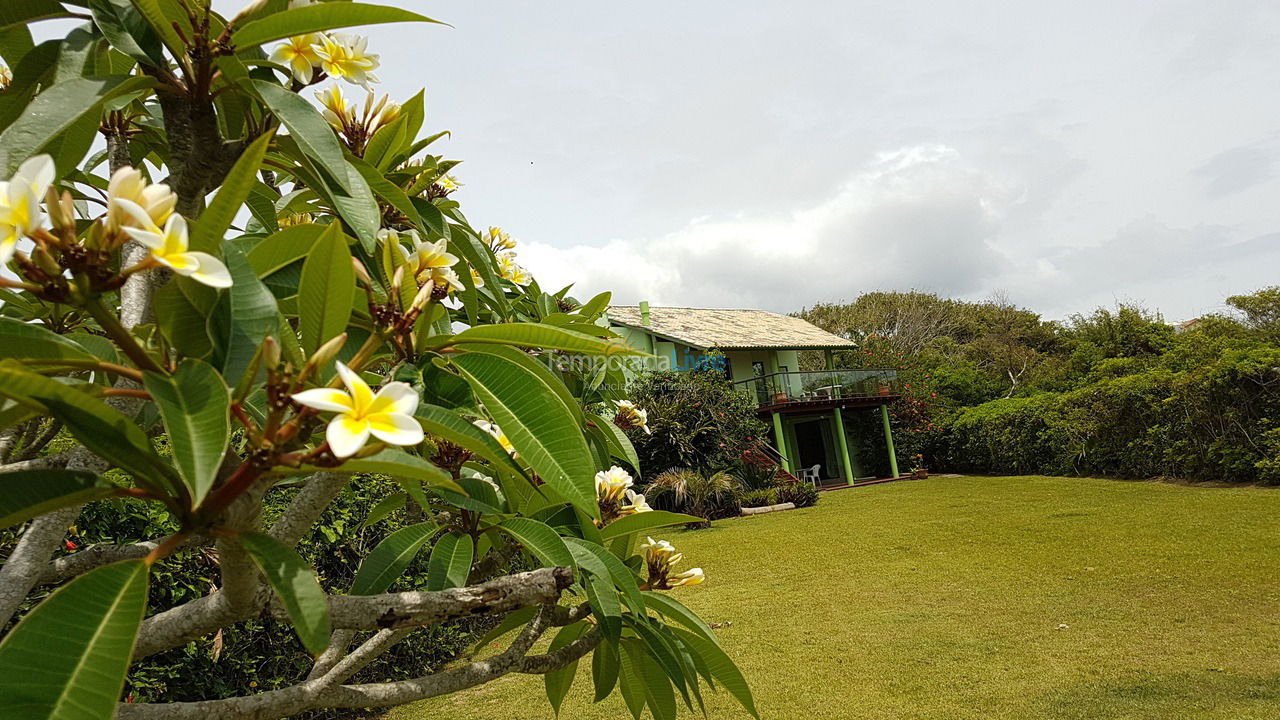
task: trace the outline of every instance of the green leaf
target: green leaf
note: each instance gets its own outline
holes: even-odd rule
[[[434,405],[420,404],[414,414],[426,433],[447,440],[468,450],[483,459],[497,466],[502,466],[519,475],[524,474],[522,469],[494,437],[452,411]]]
[[[563,399],[564,385],[549,372],[518,351],[500,347],[492,347],[483,352],[469,352],[453,359],[453,364],[458,367],[486,408],[524,460],[555,490],[592,517],[599,517],[594,484],[595,463],[580,427],[579,415]]]
[[[34,608],[0,643],[0,687],[0,706],[7,717],[37,720],[110,720],[114,716],[147,602],[148,566],[141,560],[130,560],[101,566],[71,581]]]
[[[256,183],[256,176],[275,132],[268,132],[249,145],[237,160],[208,206],[200,215],[190,239],[190,250],[215,253],[221,246],[223,238]]]
[[[452,532],[442,536],[436,541],[429,559],[426,588],[430,591],[434,591],[464,586],[468,579],[473,559],[474,546],[471,537]]]
[[[422,546],[429,541],[438,528],[434,523],[427,522],[409,526],[396,531],[384,538],[362,561],[350,588],[350,595],[370,595],[385,592],[410,564]],[[399,497],[403,501],[404,495],[392,496]]]
[[[455,481],[463,490],[465,494],[461,494],[440,488],[434,488],[433,492],[446,502],[460,508],[483,514],[502,514],[504,510],[502,501],[494,487],[482,479],[470,477],[460,477]]]
[[[326,597],[312,568],[292,549],[264,534],[246,533],[239,536],[240,543],[254,560],[273,589],[283,602],[295,631],[303,644],[312,655],[319,655],[329,643],[331,629]]]
[[[89,0],[88,6],[92,13],[95,24],[106,38],[113,48],[138,61],[154,66],[160,66],[164,61],[162,46],[158,37],[143,17],[128,0]]]
[[[591,607],[603,634],[610,640],[617,641],[620,637],[622,629],[621,606],[617,592],[611,582],[602,577],[589,574],[584,585]]]
[[[576,538],[570,537],[564,539],[571,546],[590,553],[595,556],[606,568],[610,579],[616,587],[622,591],[627,604],[636,618],[641,619],[646,617],[645,609],[646,604],[639,588],[635,573],[623,563],[620,559],[597,544]]]
[[[165,425],[178,471],[191,493],[193,505],[198,505],[213,485],[227,448],[230,436],[230,400],[228,388],[220,375],[208,364],[196,359],[188,359],[179,364],[172,376],[148,371],[144,375],[144,384],[158,408]]]
[[[232,35],[232,44],[241,49],[293,36],[356,26],[402,22],[422,22],[444,24],[430,18],[400,8],[354,2],[320,3],[296,7],[247,23]]]
[[[611,356],[620,355],[646,355],[641,351],[631,348],[616,338],[602,339],[552,325],[527,322],[518,322],[476,326],[463,331],[449,340],[449,344],[474,343],[509,345],[561,350],[570,352]]]
[[[212,353],[213,345],[208,333],[208,320],[205,314],[181,289],[182,277],[166,284],[155,293],[153,305],[157,323],[164,337],[182,354],[189,357],[207,357]]]
[[[70,432],[91,451],[133,475],[140,484],[176,492],[179,483],[173,470],[155,454],[147,437],[131,419],[97,399],[70,386],[25,370],[12,360],[0,361],[0,393],[27,407],[62,420]]]
[[[337,181],[341,189],[350,194],[352,188],[342,147],[332,129],[320,113],[306,100],[285,88],[273,83],[256,80],[251,85],[263,101],[289,130],[289,136],[303,154],[315,161],[322,169]]]
[[[579,662],[575,660],[562,668],[548,673],[543,676],[546,695],[558,717],[561,706],[576,676]],[[547,652],[553,653],[581,638],[589,630],[589,625],[584,621],[580,621],[561,628],[548,647]]]
[[[109,496],[116,487],[93,473],[58,469],[38,469],[6,473],[0,476],[0,528],[12,526],[53,510]]]
[[[672,628],[672,632],[702,659],[714,678],[726,688],[752,716],[759,718],[752,693],[742,673],[718,644],[695,633],[679,628]]]
[[[264,339],[269,335],[274,335],[279,326],[277,305],[274,297],[258,278],[242,252],[228,243],[225,254],[226,263],[233,280],[232,287],[223,292],[228,312],[214,315],[222,324],[214,336],[219,341],[217,346],[221,351],[221,369],[223,377],[234,383],[238,383]]]
[[[528,518],[511,518],[500,523],[497,527],[510,535],[546,566],[556,566],[574,569],[576,564],[564,541],[552,528],[541,522]]]
[[[696,614],[667,593],[651,591],[643,591],[643,597],[645,605],[668,619],[674,620],[702,636],[709,641],[718,644],[718,640],[709,625]]]
[[[655,528],[703,522],[703,518],[660,510],[654,510],[649,512],[638,513],[620,518],[612,522],[602,530],[602,537],[606,540],[648,531]]]
[[[326,342],[345,331],[352,311],[356,289],[354,268],[345,237],[339,223],[332,223],[315,244],[303,264],[298,296],[299,308],[299,326],[303,350],[308,356]]]
[[[631,661],[635,672],[640,678],[643,684],[646,703],[655,720],[675,720],[677,706],[671,680],[660,664],[639,643],[626,643],[624,649]]]
[[[272,234],[262,240],[249,250],[246,255],[251,266],[258,276],[264,278],[307,256],[323,233],[328,229],[327,225],[307,223],[288,227]]]
[[[637,472],[641,472],[640,462],[634,446],[627,435],[621,429],[616,426],[611,418],[605,415],[599,415],[599,420],[593,421],[601,430],[609,448],[610,454],[614,457],[627,463]]]
[[[144,77],[110,76],[91,78],[75,78],[50,86],[34,98],[20,117],[0,134],[0,176],[10,177],[24,160],[38,154],[84,117],[100,111],[103,102],[113,97],[153,86],[154,81]],[[69,172],[72,168],[60,167],[58,172]]]
[[[0,318],[0,359],[7,358],[46,361],[65,360],[85,362],[92,362],[98,359],[80,345],[64,336],[55,333],[41,325],[27,323],[11,318]]]
[[[593,683],[595,694],[593,702],[600,702],[611,694],[618,681],[620,660],[619,655],[620,650],[618,644],[605,640],[594,652],[592,658],[592,669]]]
[[[7,2],[0,6],[0,29],[16,25],[23,25],[37,21],[65,17],[72,15],[60,3],[53,0],[21,0],[21,2]]]
[[[174,18],[165,13],[161,5],[161,0],[130,0],[134,6],[165,45],[175,57],[185,57],[186,44],[174,27]]]
[[[396,493],[381,499],[369,512],[364,521],[363,520],[360,527],[369,527],[378,523],[405,506],[408,497],[402,493]]]
[[[646,701],[646,690],[644,681],[636,665],[633,655],[632,642],[625,642],[620,645],[622,649],[619,660],[619,687],[625,703],[634,720],[640,720]]]
[[[456,483],[448,472],[423,459],[396,449],[388,448],[374,455],[364,458],[347,460],[337,470],[344,472],[357,472],[383,474],[399,479],[406,478],[430,485],[444,487],[461,494],[464,490]]]

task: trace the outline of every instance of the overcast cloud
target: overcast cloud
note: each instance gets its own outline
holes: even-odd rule
[[[1176,320],[1220,308],[1224,295],[1280,282],[1280,92],[1280,2],[820,2],[729,0],[630,3],[494,1],[407,3],[455,26],[374,28],[368,33],[384,61],[383,88],[400,97],[427,87],[429,125],[455,132],[442,151],[461,159],[459,199],[475,225],[499,224],[523,241],[522,258],[547,285],[576,282],[581,295],[610,288],[619,302],[761,307],[782,312],[875,289],[925,289],[956,297],[985,298],[997,290],[1052,317],[1120,300],[1144,302]]]

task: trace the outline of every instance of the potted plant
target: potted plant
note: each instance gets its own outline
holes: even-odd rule
[[[922,453],[917,453],[911,457],[911,472],[914,479],[925,479],[929,476],[927,469],[924,465]]]

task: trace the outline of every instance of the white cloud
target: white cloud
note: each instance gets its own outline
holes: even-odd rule
[[[852,175],[828,197],[809,206],[784,211],[745,213],[738,217],[698,219],[658,239],[613,240],[598,246],[555,247],[539,243],[527,243],[521,258],[547,288],[577,281],[576,294],[583,298],[606,288],[622,303],[646,299],[659,304],[760,307],[785,311],[823,300],[850,298],[870,289],[896,287],[925,288],[947,294],[975,293],[1006,268],[1008,260],[991,246],[1003,218],[1021,191],[968,164],[957,150],[943,145],[918,145],[884,153]]]

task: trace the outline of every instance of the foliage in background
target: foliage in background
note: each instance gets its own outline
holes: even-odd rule
[[[628,391],[633,402],[647,410],[649,433],[629,429],[628,435],[646,472],[656,474],[672,469],[687,468],[705,474],[739,466],[743,453],[756,445],[757,439],[768,437],[768,428],[756,417],[756,407],[752,399],[725,382],[723,374],[712,370],[658,371],[644,373],[630,384]]]
[[[1046,321],[1001,299],[975,303],[944,299],[921,293],[870,293],[847,305],[821,305],[799,313],[828,330],[863,341],[862,349],[836,354],[843,367],[887,366],[901,369],[905,398],[891,409],[900,457],[923,453],[926,467],[970,472],[1096,474],[1136,478],[1163,476],[1221,482],[1280,482],[1280,361],[1280,287],[1267,289],[1226,299],[1234,315],[1208,315],[1175,329],[1158,314],[1128,304],[1075,315],[1060,323]],[[855,438],[870,431],[853,420]]]

